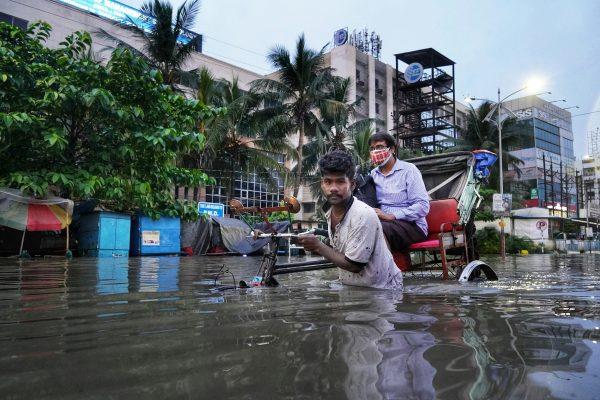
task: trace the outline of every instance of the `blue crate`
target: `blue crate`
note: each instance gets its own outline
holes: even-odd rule
[[[181,250],[181,229],[180,218],[166,217],[162,217],[158,220],[154,220],[147,216],[141,215],[135,215],[132,220],[131,233],[131,249],[130,254],[133,256],[158,255],[179,254]]]
[[[81,255],[95,257],[127,257],[129,253],[131,221],[130,215],[108,212],[94,212],[96,213],[86,214],[81,217],[80,226],[78,233],[78,247]]]

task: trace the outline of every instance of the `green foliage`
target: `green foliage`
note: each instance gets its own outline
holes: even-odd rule
[[[126,23],[116,22],[118,26],[131,32],[144,46],[145,51],[141,52],[107,31],[101,30],[97,32],[103,37],[117,42],[119,47],[128,49],[133,53],[145,59],[155,69],[160,71],[165,82],[172,85],[179,82],[182,74],[181,67],[195,50],[202,37],[197,35],[184,45],[177,42],[178,37],[186,31],[192,29],[200,9],[200,0],[190,0],[181,4],[175,12],[169,1],[159,0],[150,0],[142,4],[141,9],[142,14],[149,17],[144,22],[144,27],[130,18]]]
[[[521,250],[525,250],[531,253],[537,252],[537,245],[533,243],[531,239],[525,237],[517,236],[507,236],[505,244],[506,246],[506,252],[510,254],[519,254]]]
[[[494,106],[493,102],[485,101],[476,109],[471,106],[467,117],[467,129],[457,138],[446,138],[447,144],[451,145],[447,151],[470,151],[478,149],[488,150],[498,154],[499,150],[499,143],[498,130],[494,122],[484,121],[485,118]],[[509,152],[509,149],[518,147],[522,142],[522,137],[517,130],[513,129],[516,123],[515,118],[509,118],[503,121],[502,128],[503,156],[504,172],[511,166],[520,175],[519,165],[523,165],[523,161]],[[493,188],[499,188],[499,163],[496,164],[490,168],[491,175],[489,179],[489,186]]]
[[[187,100],[162,83],[162,74],[150,68],[144,60],[123,49],[115,51],[105,67],[88,57],[91,41],[90,34],[77,32],[66,38],[56,50],[45,48],[42,40],[48,37],[51,27],[45,23],[34,23],[26,33],[8,24],[0,23],[0,150],[0,185],[14,187],[36,196],[43,196],[51,192],[76,200],[95,198],[112,210],[126,212],[139,210],[153,217],[163,215],[196,218],[195,207],[173,199],[172,186],[195,186],[213,182],[203,171],[177,167],[175,162],[179,154],[203,149],[205,137],[196,131],[198,122],[213,116],[215,111],[194,100]]]
[[[480,254],[499,254],[500,250],[500,235],[499,231],[492,227],[486,227],[476,231],[476,238],[477,248]],[[519,254],[521,250],[526,250],[530,253],[538,252],[538,247],[531,239],[524,237],[505,234],[506,241],[505,239],[506,252],[509,254]]]
[[[478,252],[481,254],[499,254],[499,245],[500,241],[499,232],[495,228],[491,227],[486,227],[476,231],[476,240]]]
[[[271,213],[268,218],[269,222],[289,221],[293,220],[293,216],[287,211],[280,211],[272,213]]]
[[[333,79],[330,68],[325,65],[325,47],[318,51],[311,49],[306,45],[303,33],[296,42],[295,54],[291,55],[287,49],[280,45],[274,47],[267,57],[277,71],[277,75],[275,79],[268,78],[258,79],[253,82],[253,91],[258,94],[263,101],[264,107],[259,114],[267,127],[278,127],[280,131],[289,134],[298,134],[298,145],[289,155],[297,162],[292,171],[294,178],[292,184],[294,196],[297,196],[303,176],[304,145],[317,133],[316,126],[321,122],[317,110],[328,102],[327,106],[332,112],[343,105],[333,99],[331,91]]]
[[[494,189],[482,188],[479,192],[483,199],[478,209],[475,213],[475,220],[480,221],[484,221],[488,222],[492,221],[496,218],[493,214],[492,210],[492,206],[493,194],[497,192]]]

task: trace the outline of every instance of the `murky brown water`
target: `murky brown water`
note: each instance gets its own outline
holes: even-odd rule
[[[204,398],[261,399],[279,398],[432,399],[491,399],[495,398],[534,399],[600,399],[600,255],[555,256],[535,255],[509,259],[504,267],[492,259],[500,281],[465,285],[428,279],[406,278],[404,296],[385,291],[345,287],[335,283],[335,270],[309,272],[280,278],[281,288],[215,291],[213,277],[223,263],[229,264],[236,280],[252,276],[259,258],[174,258],[43,260],[21,261],[14,259],[0,259],[0,399],[54,398],[61,399],[97,398],[190,399]]]

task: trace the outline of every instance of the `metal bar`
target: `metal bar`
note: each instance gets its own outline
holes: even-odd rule
[[[301,267],[285,268],[281,270],[277,269],[273,271],[273,275],[278,275],[292,273],[309,271],[335,268],[337,267],[333,264],[324,264],[320,265],[317,265]]]
[[[284,268],[297,267],[313,265],[317,265],[330,264],[332,263],[328,260],[315,260],[311,261],[306,261],[289,263],[283,264],[279,264],[274,267],[277,269]]]

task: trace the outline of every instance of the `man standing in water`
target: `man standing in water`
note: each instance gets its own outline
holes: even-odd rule
[[[339,276],[342,283],[349,285],[364,286],[378,288],[402,289],[402,274],[395,264],[385,241],[380,221],[376,213],[371,207],[351,196],[355,185],[354,178],[355,170],[353,160],[349,154],[340,150],[334,150],[324,155],[318,162],[321,175],[321,187],[331,207],[326,214],[330,239],[332,247],[326,245],[313,235],[301,235],[296,241],[307,250],[320,255],[329,260],[339,268]]]

